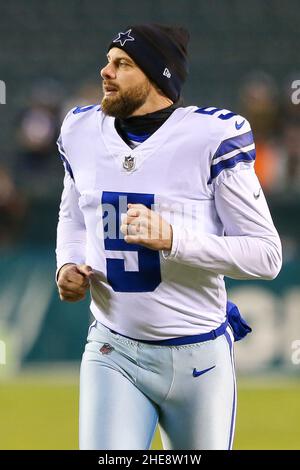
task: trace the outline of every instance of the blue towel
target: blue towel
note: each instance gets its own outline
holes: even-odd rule
[[[227,305],[226,309],[228,321],[233,331],[234,341],[238,341],[243,338],[249,333],[253,330],[252,329],[242,317],[237,306],[233,303],[229,301],[227,301]]]

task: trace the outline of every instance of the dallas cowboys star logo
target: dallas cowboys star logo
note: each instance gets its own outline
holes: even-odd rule
[[[122,47],[125,45],[126,41],[133,41],[136,39],[129,35],[130,34],[132,30],[130,29],[124,33],[122,32],[118,33],[118,34],[117,38],[113,40],[113,43],[121,42],[120,43]]]

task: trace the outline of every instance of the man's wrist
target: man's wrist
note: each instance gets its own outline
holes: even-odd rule
[[[167,252],[171,251],[173,239],[173,229],[171,223],[169,227],[170,233],[170,235],[168,239],[164,240],[164,244],[162,248],[162,249],[164,252],[169,251]]]
[[[163,258],[168,259],[170,259],[175,258],[177,253],[179,241],[181,236],[181,228],[175,225],[171,225],[171,229],[172,233],[171,242],[168,249],[167,250],[163,249],[162,252]]]

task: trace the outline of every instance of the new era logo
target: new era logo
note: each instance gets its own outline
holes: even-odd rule
[[[165,68],[163,74],[165,76],[168,78],[171,78],[171,74],[168,68]]]

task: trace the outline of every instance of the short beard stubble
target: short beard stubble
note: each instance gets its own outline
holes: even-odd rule
[[[110,97],[104,97],[102,100],[101,106],[104,113],[110,116],[119,118],[124,119],[132,115],[134,111],[135,111],[145,103],[149,94],[150,88],[150,82],[147,81],[142,84],[131,88],[124,92],[120,92],[118,88],[118,95]]]

